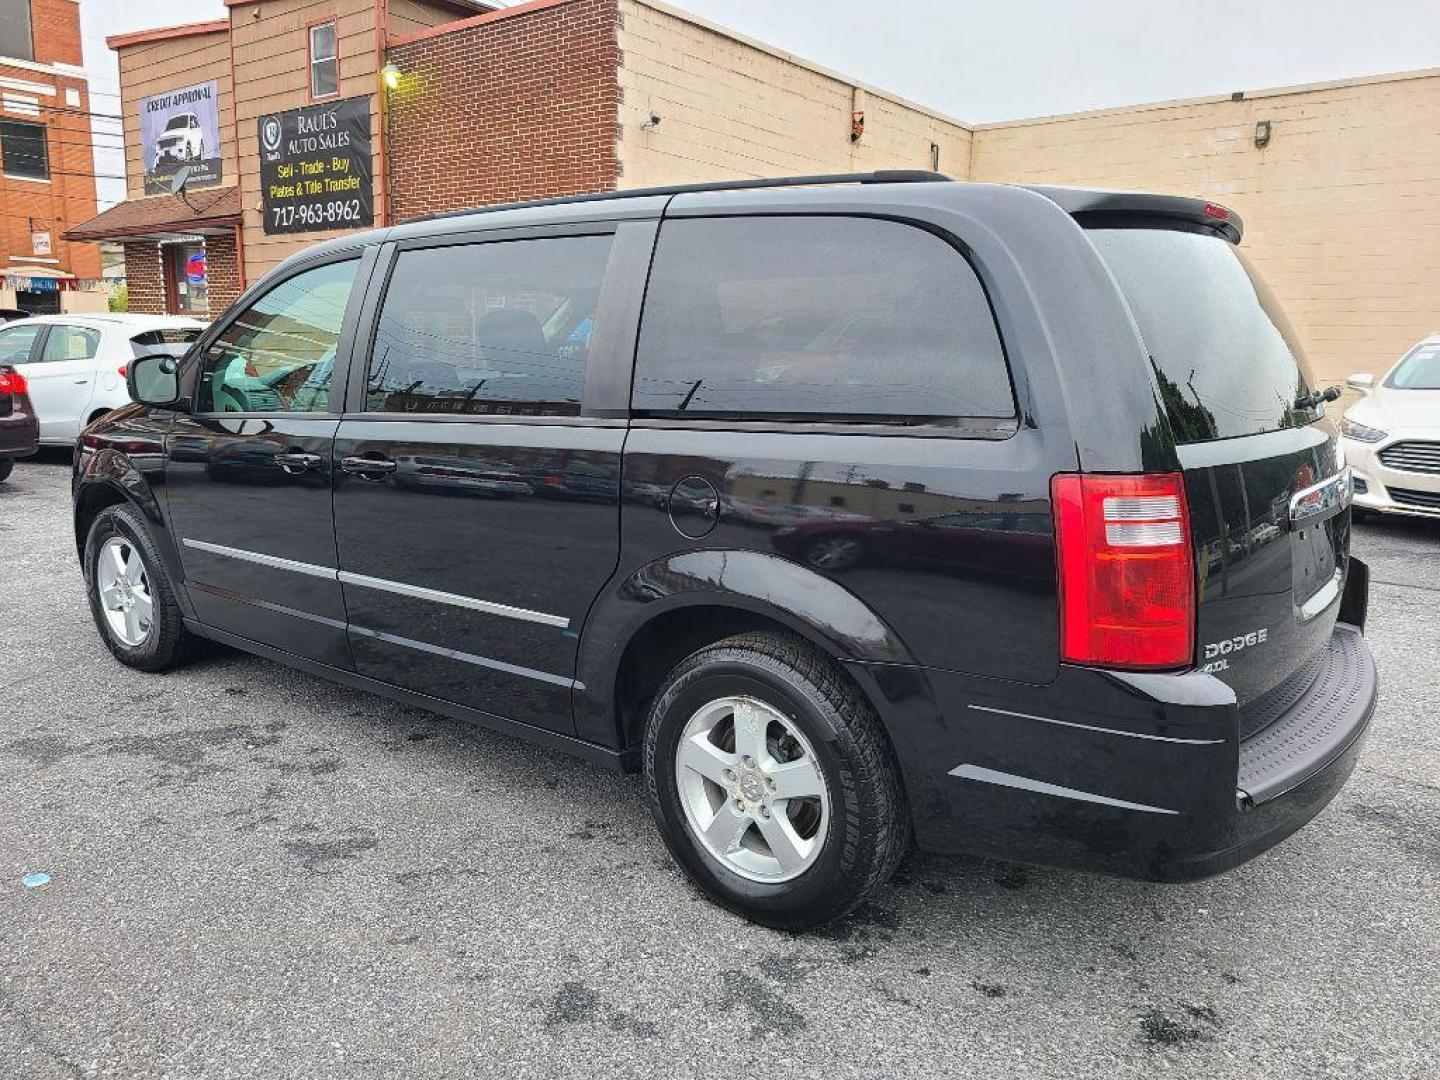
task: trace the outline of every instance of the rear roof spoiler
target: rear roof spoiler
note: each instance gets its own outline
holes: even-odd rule
[[[1084,224],[1110,218],[1172,218],[1208,229],[1237,245],[1243,236],[1243,221],[1235,211],[1221,205],[1200,199],[1135,192],[1107,191],[1057,186],[1038,186],[1026,185],[1028,189],[1046,197]]]

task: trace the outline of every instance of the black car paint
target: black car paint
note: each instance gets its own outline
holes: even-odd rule
[[[807,637],[843,664],[882,715],[902,769],[920,845],[1162,878],[1214,873],[1285,836],[1318,812],[1351,769],[1374,698],[1373,682],[1350,744],[1284,797],[1250,809],[1236,795],[1241,703],[1265,689],[1256,673],[1235,689],[1205,671],[1127,675],[1059,663],[1053,557],[1036,561],[1035,537],[1052,550],[1048,483],[1060,471],[1159,472],[1188,468],[1170,432],[1134,326],[1107,270],[1075,221],[1081,197],[986,185],[911,184],[856,188],[698,193],[508,209],[406,225],[322,244],[253,285],[234,310],[296,268],[360,254],[366,261],[346,316],[332,416],[194,416],[185,409],[124,409],[85,433],[75,483],[80,520],[101,489],[145,504],[196,632],[357,686],[532,738],[619,768],[635,767],[635,712],[622,709],[623,671],[647,630],[689,612],[763,620]],[[865,214],[909,222],[951,239],[985,284],[1009,359],[1018,410],[1013,421],[930,430],[844,425],[627,419],[631,369],[650,253],[662,217],[771,213]],[[614,330],[591,355],[580,418],[382,415],[363,412],[365,354],[385,271],[397,247],[611,230],[617,238],[606,290]],[[1202,601],[1219,598],[1235,609],[1266,580],[1291,570],[1290,536],[1271,497],[1247,507],[1246,474],[1271,471],[1274,448],[1262,440],[1244,457],[1198,465],[1187,478],[1197,520],[1197,561],[1222,552],[1224,573],[1204,580]],[[303,562],[555,615],[566,625],[521,622],[319,578],[274,580],[253,564],[221,566],[180,547],[190,528]],[[809,507],[815,491],[857,507],[875,551],[864,562],[820,574],[786,546],[794,522],[762,512],[765,489],[784,507]],[[885,547],[916,484],[940,513],[976,513],[966,544],[983,557],[920,560]],[[1334,439],[1324,435],[1289,453],[1283,495],[1335,469]],[[447,482],[428,485],[343,465],[362,457],[395,462],[442,459]],[[680,529],[676,492],[713,490],[715,527]],[[1202,605],[1201,643],[1234,628],[1226,605]],[[1041,791],[971,782],[959,769],[1032,778]],[[273,460],[296,450],[321,455],[322,467],[293,476]],[[195,359],[223,327],[224,318],[198,343],[181,375],[187,401],[194,393]],[[1107,794],[1100,802],[1055,799],[1044,787]],[[132,465],[125,445],[167,446]],[[240,491],[256,517],[226,516]],[[1334,612],[1308,629],[1320,647]],[[1146,212],[1175,212],[1178,200],[1156,199]],[[1344,522],[1329,526],[1342,563]]]

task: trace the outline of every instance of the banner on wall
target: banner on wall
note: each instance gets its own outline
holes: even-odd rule
[[[188,166],[190,171],[186,184],[187,190],[215,186],[223,181],[217,82],[210,81],[147,97],[139,102],[145,194],[168,193],[178,169]]]
[[[258,125],[264,229],[267,235],[368,227],[374,223],[370,99],[368,95],[259,117]]]

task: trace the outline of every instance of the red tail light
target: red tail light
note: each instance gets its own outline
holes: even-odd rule
[[[118,369],[118,373],[121,378],[126,378],[128,371],[128,365],[121,365]]]
[[[23,374],[14,370],[0,371],[0,395],[19,395],[28,393],[28,385]]]
[[[1147,475],[1059,475],[1052,479],[1052,501],[1056,527],[1060,596],[1062,659],[1072,663],[1127,669],[1172,669],[1191,665],[1194,656],[1196,607],[1191,535],[1183,479],[1178,473]]]

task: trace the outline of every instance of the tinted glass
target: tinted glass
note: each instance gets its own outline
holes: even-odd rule
[[[94,329],[72,326],[57,325],[52,326],[42,353],[42,360],[47,361],[80,360],[93,358],[97,354],[101,337],[100,331]]]
[[[284,281],[238,315],[205,352],[202,366],[198,407],[201,412],[327,411],[329,404],[331,376],[345,311],[358,262],[352,260],[320,266]]]
[[[397,258],[377,329],[369,375],[367,407],[370,411],[562,416],[580,413],[586,362],[611,243],[610,236],[585,236],[500,242],[402,252]]]
[[[1277,302],[1250,265],[1232,244],[1211,234],[1148,228],[1118,229],[1093,229],[1087,233],[1115,276],[1141,331],[1177,441],[1194,442],[1248,435],[1311,423],[1318,415],[1314,408],[1296,409],[1297,399],[1311,392],[1311,377],[1296,337]]]
[[[1440,343],[1430,342],[1416,347],[1395,369],[1385,383],[1387,387],[1399,389],[1430,390],[1440,390]]]
[[[336,28],[334,22],[311,28],[311,95],[317,98],[338,94],[338,64],[336,49]]]
[[[633,399],[635,409],[664,414],[904,422],[953,417],[1006,417],[1015,414],[1008,372],[988,301],[969,263],[948,243],[920,229],[892,222],[841,218],[747,218],[672,221],[663,226],[645,305]]]
[[[0,0],[0,56],[26,60],[34,60],[30,4],[32,0]]]
[[[9,121],[0,122],[0,156],[3,160],[3,172],[12,176],[44,180],[50,176],[45,126],[41,125]]]
[[[33,323],[0,330],[0,364],[22,364],[30,362],[31,351],[43,324]]]
[[[203,331],[192,328],[166,328],[142,332],[131,337],[130,340],[136,356],[146,355],[146,351],[153,348],[163,351],[172,352],[176,350],[164,347],[188,345],[198,339]]]

